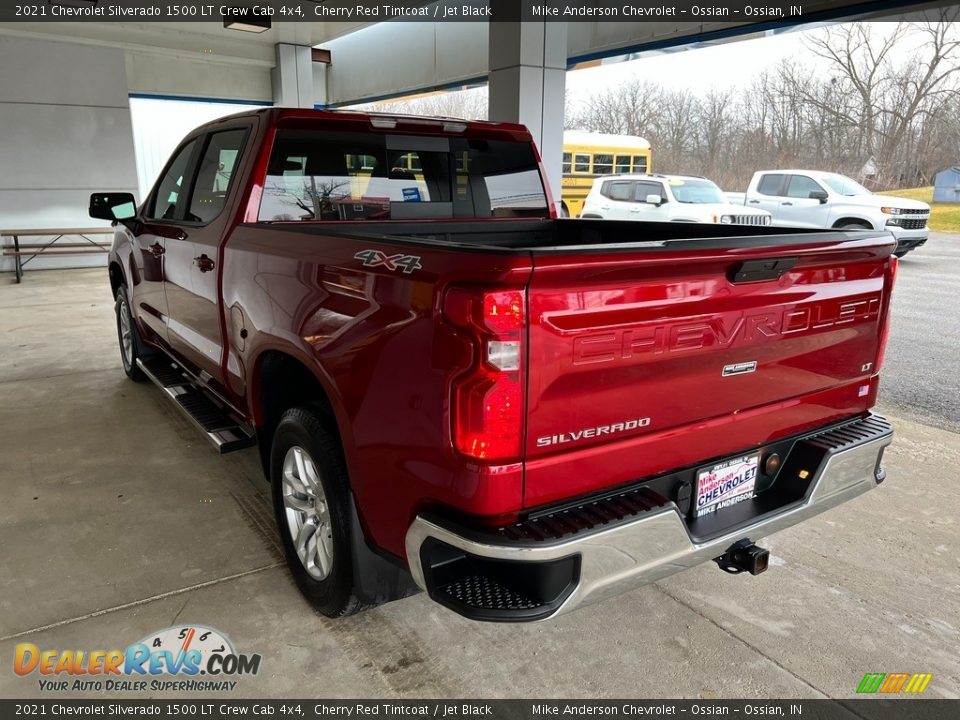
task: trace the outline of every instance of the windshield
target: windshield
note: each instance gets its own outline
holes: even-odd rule
[[[698,179],[670,179],[668,183],[676,200],[681,203],[698,204],[726,204],[727,200],[717,185],[710,181]]]
[[[840,195],[848,196],[871,195],[870,191],[848,177],[840,175],[824,175],[821,179],[832,191]]]

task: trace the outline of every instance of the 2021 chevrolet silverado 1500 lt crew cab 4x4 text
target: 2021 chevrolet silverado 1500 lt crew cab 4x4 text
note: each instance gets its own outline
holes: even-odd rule
[[[670,175],[623,174],[596,178],[584,204],[580,218],[589,219],[631,220],[653,222],[685,222],[764,226],[771,224],[771,214],[767,211],[731,204],[716,184],[706,178]]]
[[[556,219],[530,134],[517,125],[270,108],[209,123],[186,137],[139,208],[128,193],[95,193],[90,214],[118,220],[109,265],[123,365],[132,379],[152,379],[222,451],[255,446],[272,488],[276,517],[291,572],[305,595],[331,617],[423,589],[434,600],[469,618],[499,621],[540,620],[712,559],[729,570],[763,571],[767,556],[754,542],[875,487],[885,477],[879,462],[893,434],[887,421],[873,414],[895,268],[892,237],[875,231],[780,231],[762,227]]]
[[[929,205],[919,201],[875,194],[846,176],[828,172],[807,170],[758,171],[753,176],[746,193],[727,193],[727,198],[733,203],[770,211],[773,216],[773,224],[780,227],[798,228],[843,229],[870,229],[888,231],[898,241],[894,253],[900,258],[928,240]]]

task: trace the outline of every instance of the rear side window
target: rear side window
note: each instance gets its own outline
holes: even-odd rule
[[[157,190],[148,209],[147,216],[152,219],[169,220],[176,220],[178,203],[185,188],[185,183],[187,168],[197,144],[197,140],[192,140],[179,150],[169,164],[160,180]]]
[[[781,195],[784,178],[784,174],[766,174],[761,177],[757,187],[757,192],[764,195],[773,196],[777,196]]]
[[[633,183],[628,181],[607,181],[602,184],[601,190],[601,194],[610,199],[618,201],[629,201],[632,199]]]
[[[185,219],[196,222],[210,222],[219,215],[225,206],[227,196],[246,133],[243,129],[211,133],[207,146],[198,166],[196,180],[193,187],[189,211]]]
[[[269,166],[259,214],[260,221],[373,221],[395,219],[438,219],[458,217],[513,216],[546,217],[546,199],[536,159],[530,144],[520,142],[362,133],[280,130],[277,135]]]

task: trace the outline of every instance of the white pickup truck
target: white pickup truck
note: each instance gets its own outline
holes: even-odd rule
[[[755,172],[746,193],[725,193],[730,203],[770,211],[775,226],[802,228],[830,228],[887,230],[897,239],[896,256],[902,257],[911,250],[925,243],[928,237],[929,205],[919,201],[875,194],[846,176],[828,172],[808,170],[777,170]]]

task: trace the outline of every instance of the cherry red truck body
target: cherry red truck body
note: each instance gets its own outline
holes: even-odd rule
[[[263,220],[261,211],[278,137],[285,133],[394,133],[417,148],[434,139],[533,144],[524,127],[503,124],[373,118],[362,114],[270,109],[210,123],[187,137],[201,148],[208,134],[237,128],[245,134],[219,213],[209,221],[147,218],[148,198],[133,221],[120,222],[109,262],[114,291],[124,284],[142,342],[185,371],[202,390],[257,434],[266,468],[272,429],[283,410],[309,398],[328,408],[341,444],[361,543],[376,556],[401,568],[435,599],[471,618],[499,620],[541,619],[701,562],[853,497],[884,479],[879,460],[892,434],[884,420],[869,413],[876,399],[896,263],[891,236],[873,231],[811,231],[555,219],[548,190],[544,212],[494,211],[475,217]],[[757,474],[752,498],[697,518],[694,506],[704,470],[746,456]]]

